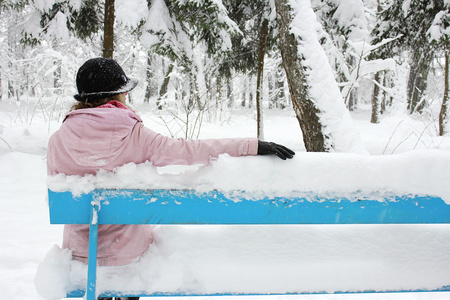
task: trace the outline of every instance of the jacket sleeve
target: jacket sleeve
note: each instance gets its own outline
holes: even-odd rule
[[[192,140],[187,140],[180,138],[171,138],[155,132],[146,127],[140,122],[135,126],[133,135],[134,143],[139,144],[140,149],[144,159],[150,161],[155,166],[163,166],[177,164],[181,165],[202,164],[208,164],[212,158],[216,158],[221,154],[228,154],[235,157],[242,156],[257,155],[258,140],[255,138],[236,138],[214,139]]]

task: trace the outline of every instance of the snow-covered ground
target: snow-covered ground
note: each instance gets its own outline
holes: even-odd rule
[[[446,225],[403,225],[399,226],[234,226],[230,227],[212,226],[163,226],[155,228],[156,244],[143,260],[140,280],[166,287],[198,287],[208,290],[235,281],[242,287],[291,289],[297,287],[311,290],[367,287],[394,288],[419,288],[450,283],[450,227]],[[225,157],[214,163],[212,172],[217,172],[228,163],[234,164],[235,170],[242,161],[242,175],[258,173],[245,168],[260,166],[264,172],[293,172],[292,166],[305,169],[299,171],[299,183],[304,189],[313,184],[313,189],[325,192],[330,185],[334,190],[352,180],[356,186],[371,186],[359,178],[365,176],[381,188],[397,186],[400,191],[410,187],[415,192],[437,193],[444,198],[449,197],[446,178],[450,178],[450,138],[436,136],[436,124],[411,118],[401,113],[384,116],[380,124],[369,124],[369,112],[352,112],[356,128],[371,155],[367,157],[354,154],[305,154],[298,123],[291,110],[281,111],[267,111],[265,117],[265,138],[283,144],[297,151],[296,159],[287,162],[265,157],[232,159]],[[36,291],[34,280],[38,266],[55,243],[61,245],[62,226],[49,224],[46,200],[46,146],[48,138],[59,126],[58,121],[48,121],[49,110],[44,114],[33,107],[27,112],[19,113],[9,102],[0,102],[0,258],[0,290],[4,299],[42,299]],[[252,111],[236,111],[219,122],[204,122],[201,137],[208,138],[255,136],[256,127]],[[249,297],[253,299],[429,299],[450,299],[450,293],[414,293],[406,294],[323,295]],[[142,107],[137,107],[146,125],[165,134],[166,129],[154,114]],[[173,173],[172,169],[163,169],[160,173]],[[136,284],[136,276],[127,274],[134,281],[130,285]],[[240,176],[238,170],[230,178]],[[284,176],[274,176],[274,180],[280,180]],[[62,252],[54,248],[53,254]],[[229,183],[234,180],[224,176]],[[399,164],[391,167],[390,162]]]

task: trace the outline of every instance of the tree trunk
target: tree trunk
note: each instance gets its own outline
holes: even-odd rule
[[[380,93],[379,97],[380,105],[380,109],[379,113],[380,115],[384,113],[386,111],[388,103],[387,98],[388,97],[387,93],[383,92],[381,92],[381,89],[379,89],[381,93]],[[383,86],[387,88],[389,83],[387,79],[387,71],[380,74],[383,74],[383,80],[382,78],[383,84]]]
[[[227,106],[228,108],[232,108],[234,105],[233,87],[233,82],[230,77],[227,77]]]
[[[149,103],[151,97],[155,95],[154,85],[153,78],[153,73],[151,69],[152,59],[152,55],[150,51],[148,51],[147,54],[147,60],[146,79],[147,85],[145,93],[144,100],[145,103]]]
[[[248,85],[248,81],[244,79],[244,86],[242,94],[241,105],[241,107],[245,108],[246,107],[247,97]]]
[[[274,86],[274,78],[273,80],[274,75],[273,74],[269,74],[268,79],[268,91],[269,109],[277,108],[276,107],[276,100],[275,96],[276,94]]]
[[[55,92],[56,94],[60,94],[62,93],[61,89],[62,83],[61,85],[62,75],[62,71],[61,62],[62,61],[58,60],[53,63],[57,65],[57,66],[54,72],[53,84],[54,86]]]
[[[220,105],[220,103],[222,99],[222,90],[223,86],[222,79],[219,75],[216,80],[216,84],[215,101],[215,111],[216,117],[217,119],[217,115]]]
[[[384,92],[382,94],[382,99],[381,114],[384,114],[388,106],[392,106],[393,98],[392,94]],[[392,77],[394,76],[392,71],[386,70],[385,70],[383,74],[383,82],[384,80],[383,86],[392,89],[394,86]]]
[[[381,103],[380,105],[381,99],[381,94],[382,92],[379,86],[381,84],[380,79],[380,75],[382,71],[379,71],[375,73],[374,80],[374,85],[372,97],[372,105],[371,120],[370,122],[375,124],[379,123],[379,118]],[[382,7],[380,1],[381,0],[377,0],[377,11],[379,14],[382,10]]]
[[[353,87],[355,88],[352,88],[349,94],[348,109],[350,111],[354,111],[356,109],[357,105],[357,88]]]
[[[285,91],[283,71],[282,65],[281,66],[277,67],[276,78],[276,88],[277,92],[276,96],[277,108],[282,108],[282,109],[286,108],[285,102],[286,103],[287,103],[285,93]]]
[[[417,111],[422,114],[425,102],[424,104],[423,98],[427,87],[427,80],[431,62],[432,60],[432,53],[429,53],[429,50],[424,49],[423,51],[413,53],[412,62],[409,75],[407,90],[408,109],[411,114]]]
[[[308,93],[308,88],[300,58],[298,54],[298,42],[295,36],[290,31],[290,27],[292,20],[291,9],[286,0],[275,0],[275,4],[277,15],[277,21],[279,32],[279,43],[284,67],[286,74],[294,110],[302,131],[304,144],[307,151],[322,152],[326,151],[325,146],[325,137],[322,132],[322,127],[318,115],[320,112],[313,102],[312,102]]]
[[[105,0],[104,28],[103,49],[103,57],[108,58],[113,58],[114,46],[114,33],[115,11],[115,5],[114,0]]]
[[[257,78],[256,99],[257,121],[257,136],[259,140],[264,140],[263,123],[263,105],[262,103],[263,79],[264,59],[265,55],[266,43],[268,31],[268,23],[269,23],[268,19],[263,19],[261,26],[261,30],[259,36],[259,46],[258,63]]]
[[[444,70],[445,72],[444,93],[443,100],[439,116],[439,134],[440,136],[444,136],[448,131],[446,127],[448,121],[449,105],[449,79],[450,81],[449,74],[449,54],[447,50],[445,52],[445,66]]]
[[[356,82],[358,78],[358,75],[355,80],[352,84],[350,91],[348,93],[348,98],[345,99],[346,100],[348,99],[348,106],[347,106],[349,111],[353,111],[356,109],[357,103],[357,99],[358,89],[356,85]],[[351,69],[358,68],[356,59],[354,56],[350,56],[347,61],[348,64]],[[346,79],[342,79],[343,82]]]
[[[374,87],[372,97],[372,105],[371,120],[370,122],[375,124],[379,122],[380,106],[381,98],[380,100],[381,94],[381,90],[379,86],[381,84],[380,81],[380,76],[382,72],[383,71],[380,71],[375,73],[374,82],[375,80]]]
[[[190,92],[189,101],[187,107],[187,112],[191,112],[194,108],[196,104],[199,110],[203,109],[202,108],[202,105],[200,101],[200,97],[199,93],[198,82],[197,74],[190,74],[189,78],[190,86]],[[215,107],[218,108],[218,102]],[[220,97],[221,99],[221,94]]]
[[[253,106],[253,76],[251,75],[249,76],[248,77],[248,88],[249,94],[248,92],[247,106],[248,108],[252,108]]]
[[[162,110],[162,99],[167,96],[166,95],[168,90],[168,86],[170,79],[170,74],[171,74],[174,67],[174,65],[170,63],[169,68],[164,78],[163,84],[162,85],[160,89],[159,96],[156,103],[158,109],[161,110]]]

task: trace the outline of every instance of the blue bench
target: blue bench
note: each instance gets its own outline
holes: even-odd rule
[[[100,189],[75,197],[70,192],[56,192],[49,190],[50,224],[90,224],[89,252],[87,289],[72,291],[67,294],[68,298],[86,296],[87,300],[95,300],[96,281],[98,224],[435,224],[450,223],[450,206],[439,197],[411,195],[387,197],[380,202],[380,195],[357,198],[356,194],[351,200],[343,197],[321,197],[311,194],[306,194],[289,198],[278,197],[273,198],[249,199],[244,192],[223,193],[219,191],[201,193],[194,190],[167,190]],[[124,294],[119,291],[109,291],[98,296],[198,296],[200,295],[173,293],[162,293],[131,295]],[[450,284],[434,290],[409,290],[408,292],[430,291],[450,291]],[[407,291],[379,291],[383,292],[405,292]],[[257,295],[249,291],[247,295]],[[225,294],[208,294],[210,296]]]

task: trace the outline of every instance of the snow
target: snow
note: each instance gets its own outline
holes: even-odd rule
[[[444,40],[450,36],[450,27],[446,27],[446,29],[444,25],[445,23],[445,16],[446,12],[445,11],[441,11],[436,14],[432,24],[428,30],[427,33],[429,37],[430,41],[440,42],[442,38],[443,41]]]
[[[167,24],[170,24],[170,17],[169,12],[164,2],[160,0],[154,0],[148,12],[147,21],[144,26],[145,31],[143,29],[141,40],[145,45],[150,46],[158,43],[159,39],[155,34],[160,33],[170,32]],[[148,32],[153,30],[153,33]]]
[[[428,253],[445,258],[449,258],[448,249],[439,244],[448,237],[448,230],[435,226],[426,228],[402,226],[391,226],[378,228],[363,226],[232,226],[228,227],[210,226],[206,228],[193,226],[159,226],[154,229],[159,239],[142,258],[139,262],[117,268],[99,268],[98,280],[98,289],[103,290],[120,288],[140,290],[144,286],[148,292],[156,291],[193,290],[206,293],[235,291],[240,292],[251,290],[258,292],[272,292],[304,290],[308,292],[364,289],[369,286],[375,289],[403,288],[408,289],[417,287],[445,285],[448,281],[448,260],[440,263],[429,257]],[[66,250],[52,248],[45,261],[38,270],[38,280],[48,279],[51,283],[67,276],[67,269],[61,267],[71,265],[70,277],[83,278],[79,283],[85,282],[86,266],[79,262],[71,262]],[[58,274],[48,268],[56,260],[62,260],[62,264],[56,266]],[[59,289],[62,296],[64,283],[58,286],[48,285],[52,293]],[[415,255],[427,256],[419,259]]]
[[[242,292],[251,287],[257,290],[281,291],[303,289],[311,291],[375,288],[411,288],[434,287],[447,284],[450,276],[450,229],[447,225],[384,225],[326,226],[155,226],[155,242],[140,262],[124,267],[99,269],[99,288],[118,287],[136,288],[143,285],[150,289],[158,287],[164,290],[195,288],[201,291],[223,290],[232,285]],[[335,153],[305,153],[298,124],[292,111],[269,111],[265,112],[266,138],[293,148],[297,153],[294,160],[282,161],[274,157],[254,157],[232,158],[224,155],[209,166],[197,166],[186,169],[176,167],[156,169],[148,165],[126,165],[116,175],[124,180],[123,184],[144,184],[146,179],[155,179],[158,171],[161,180],[177,178],[176,184],[187,185],[189,176],[203,189],[211,188],[209,184],[224,189],[234,189],[239,179],[250,189],[283,193],[291,188],[297,178],[298,188],[320,191],[356,189],[357,187],[438,194],[448,200],[448,191],[450,140],[446,137],[438,137],[433,127],[421,120],[400,113],[382,116],[380,124],[369,124],[370,111],[352,112],[355,128],[371,155]],[[49,224],[46,196],[46,145],[49,137],[59,126],[59,122],[46,120],[33,106],[29,107],[34,115],[32,124],[17,122],[17,110],[5,101],[0,103],[0,240],[0,289],[6,299],[42,299],[41,293],[51,300],[62,296],[70,278],[79,286],[85,286],[85,265],[70,261],[70,251],[59,249],[62,237],[62,226]],[[234,112],[229,122],[203,123],[202,138],[254,136],[256,124],[250,112]],[[277,299],[450,299],[450,293],[414,293],[410,294],[319,295],[274,297],[263,297]],[[146,125],[167,135],[166,130],[146,107],[136,107]],[[113,174],[101,173],[98,179],[108,180]]]
[[[405,17],[406,17],[410,8],[411,2],[411,0],[405,0],[402,5],[402,9]]]
[[[42,11],[48,11],[52,8],[55,3],[58,3],[62,1],[48,0],[36,0],[38,1],[33,1],[34,6],[38,9]]]
[[[369,34],[368,26],[367,21],[365,15],[365,10],[363,2],[360,0],[331,0],[330,2],[336,6],[336,10],[333,15],[334,18],[338,20],[338,25],[342,28],[348,28],[350,32],[348,36],[349,40],[354,42],[366,40]]]
[[[117,21],[122,23],[126,26],[133,28],[135,28],[139,26],[141,22],[145,20],[148,14],[147,1],[143,0],[134,0],[132,1],[128,0],[115,0],[115,15]]]
[[[41,29],[39,24],[41,19],[40,14],[40,13],[36,11],[37,12],[32,13],[25,24],[24,29],[25,32],[33,37],[38,37],[42,29]]]
[[[49,25],[48,28],[47,34],[63,40],[68,40],[69,36],[69,31],[66,25],[67,21],[67,17],[64,13],[60,12],[58,12],[55,17]]]
[[[192,46],[186,33],[181,29],[181,25],[171,15],[168,8],[163,0],[154,0],[152,3],[147,15],[147,19],[142,32],[141,42],[146,46],[151,47],[156,44],[162,43],[162,48],[174,49],[175,55],[180,56],[186,55],[191,60],[194,55],[192,50]]]
[[[82,0],[69,0],[69,6],[73,8],[75,10],[79,10],[81,8],[82,4]]]
[[[242,34],[242,33],[237,24],[232,20],[229,18],[228,13],[221,0],[214,0],[211,2],[215,4],[213,5],[216,6],[218,11],[217,14],[218,19],[219,23],[226,23],[229,28],[230,33],[238,33]],[[227,32],[226,37],[228,39],[230,38],[228,33]],[[229,41],[226,41],[227,45]]]

